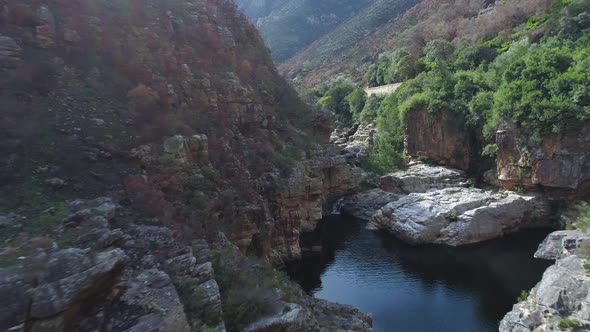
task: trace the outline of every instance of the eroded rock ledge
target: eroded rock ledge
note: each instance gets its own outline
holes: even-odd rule
[[[422,193],[412,193],[382,207],[373,217],[371,221],[374,225],[411,244],[436,243],[458,246],[492,239],[528,226],[540,226],[536,219],[541,216],[544,209],[541,197],[531,195],[527,196],[510,193],[495,193],[473,188],[446,188]]]
[[[543,275],[542,279],[530,292],[525,300],[514,305],[513,309],[504,317],[500,324],[500,332],[560,331],[572,330],[577,331],[586,331],[590,329],[590,270],[586,268],[587,261],[586,256],[578,248],[582,241],[580,239],[588,236],[576,231],[560,231],[550,234],[540,246],[535,256],[550,259],[557,259],[556,263],[547,269]]]
[[[549,221],[542,217],[548,214],[548,207],[542,196],[534,194],[518,194],[514,192],[484,190],[471,187],[463,171],[443,167],[414,164],[405,171],[394,173],[381,178],[381,188],[354,195],[345,200],[342,211],[366,220],[370,220],[368,227],[386,231],[407,242],[414,244],[435,243],[456,246],[474,243],[495,238],[524,228],[547,226]]]

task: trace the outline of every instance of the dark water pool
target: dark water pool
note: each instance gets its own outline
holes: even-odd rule
[[[497,331],[499,322],[510,309],[523,289],[528,290],[538,282],[550,262],[532,258],[538,245],[550,230],[532,230],[471,246],[459,248],[451,248],[439,246],[409,246],[388,235],[377,232],[366,230],[364,222],[339,216],[325,218],[319,225],[317,231],[302,238],[302,243],[307,246],[322,245],[322,254],[306,255],[304,259],[288,266],[287,271],[305,290],[316,297],[340,303],[353,305],[373,315],[375,331],[419,332],[424,331],[474,332]]]

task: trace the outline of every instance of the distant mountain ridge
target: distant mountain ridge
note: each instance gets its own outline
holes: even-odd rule
[[[325,0],[321,1],[313,0],[236,0],[236,3],[254,22],[272,50],[274,62],[281,63],[294,56],[319,38],[335,29],[342,23],[359,13],[377,0]]]

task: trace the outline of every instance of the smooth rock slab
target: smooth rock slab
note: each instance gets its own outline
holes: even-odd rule
[[[341,212],[363,220],[370,220],[377,211],[385,205],[398,199],[398,195],[378,189],[374,189],[363,192],[347,197],[342,201]]]
[[[415,164],[406,170],[397,172],[380,177],[381,188],[386,191],[401,194],[420,193],[432,190],[441,189],[451,187],[466,187],[469,183],[466,178],[465,172],[455,169],[439,166],[431,166],[423,164]]]
[[[374,214],[369,226],[384,230],[411,244],[436,243],[456,246],[474,243],[495,238],[525,227],[542,226],[548,222],[539,218],[544,215],[546,210],[544,201],[540,197],[532,195],[520,195],[508,192],[504,193],[496,193],[479,189],[454,187],[431,191],[424,193],[415,193],[400,197],[399,200],[389,203]]]

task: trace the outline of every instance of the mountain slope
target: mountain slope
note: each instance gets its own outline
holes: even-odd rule
[[[287,61],[281,64],[279,68],[282,73],[299,72],[311,73],[306,82],[317,83],[339,73],[350,73],[357,78],[364,70],[359,67],[363,62],[390,47],[393,42],[391,36],[400,30],[404,25],[399,23],[401,15],[416,4],[419,0],[377,0],[369,6],[331,32],[316,41],[306,49]]]
[[[326,0],[322,1],[308,0],[294,0],[290,1],[272,0],[263,1],[237,0],[238,6],[246,12],[255,22],[273,53],[274,60],[279,63],[293,56],[318,38],[334,29],[342,22],[353,16],[361,10],[376,0]]]

